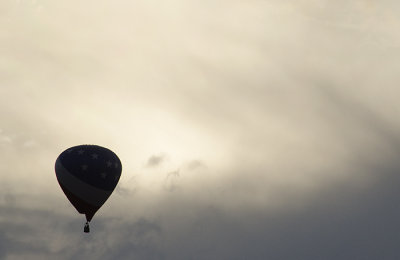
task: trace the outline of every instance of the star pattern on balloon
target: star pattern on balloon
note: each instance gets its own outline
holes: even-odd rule
[[[89,184],[95,187],[102,187],[106,188],[111,186],[119,180],[121,171],[120,168],[121,166],[118,157],[111,156],[103,151],[99,150],[94,150],[92,146],[89,145],[87,146],[74,147],[66,150],[64,156],[70,160],[77,160],[81,163],[78,168],[80,175],[76,175],[76,177]]]

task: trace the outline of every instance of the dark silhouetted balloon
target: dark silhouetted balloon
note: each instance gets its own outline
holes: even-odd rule
[[[66,196],[79,213],[85,214],[87,222],[84,231],[89,232],[88,222],[90,222],[96,212],[105,202],[109,197],[115,188],[121,176],[122,166],[120,161],[116,154],[106,148],[95,145],[79,145],[68,149],[61,153],[58,157],[55,164],[55,171],[58,182]]]

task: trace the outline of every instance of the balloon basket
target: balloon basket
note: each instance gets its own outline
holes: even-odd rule
[[[86,222],[85,226],[84,227],[84,231],[85,233],[89,233],[90,231],[89,222]]]

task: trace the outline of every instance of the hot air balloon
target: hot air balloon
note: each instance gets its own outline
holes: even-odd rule
[[[70,148],[61,153],[56,160],[55,167],[56,176],[60,186],[68,199],[80,214],[86,215],[86,223],[83,231],[87,233],[90,231],[89,227],[89,223],[97,211],[105,202],[109,197],[115,188],[121,176],[122,166],[120,161],[116,154],[107,148],[95,145],[78,145]]]

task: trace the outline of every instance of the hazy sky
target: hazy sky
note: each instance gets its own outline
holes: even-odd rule
[[[399,103],[400,59],[400,2],[392,0],[356,0],[352,1],[310,0],[219,1],[197,0],[144,1],[2,0],[0,7],[0,259],[300,259],[398,259],[400,236],[400,135]],[[123,166],[122,176],[114,193],[93,219],[90,234],[83,233],[84,216],[78,214],[61,191],[54,173],[54,161],[63,150],[78,144],[97,144],[109,148],[119,155]]]

